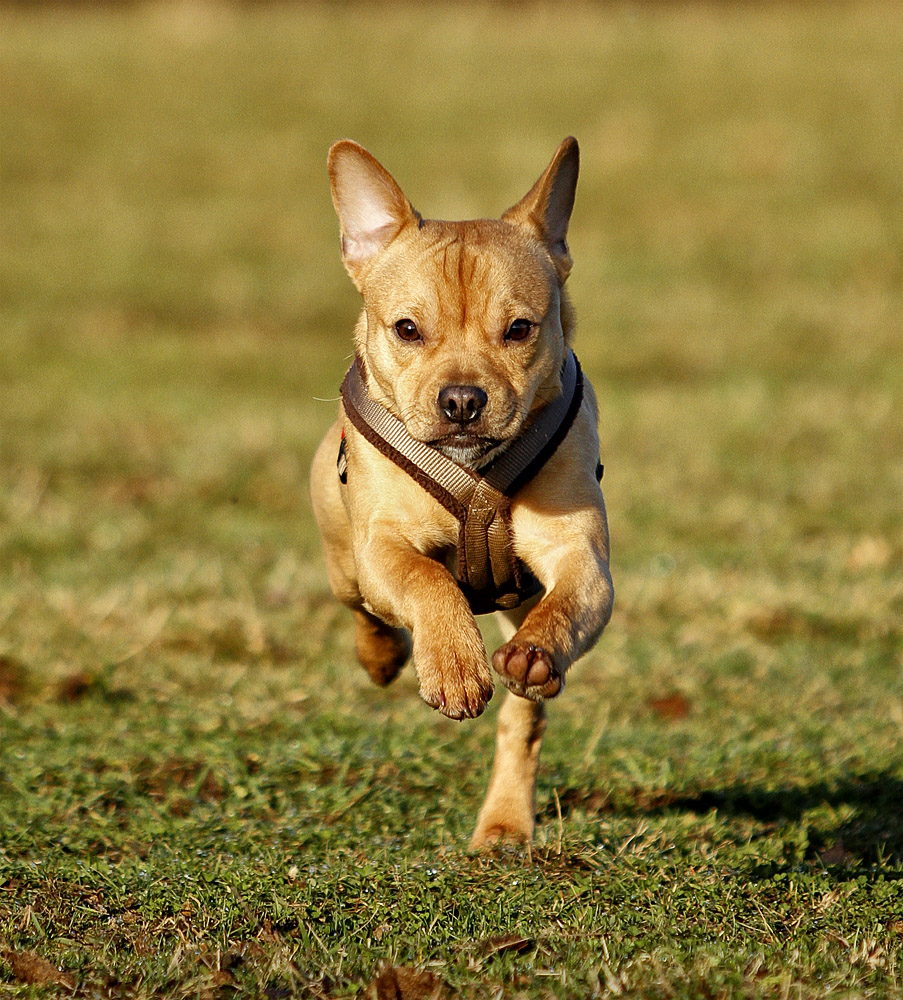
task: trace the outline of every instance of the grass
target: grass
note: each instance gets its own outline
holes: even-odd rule
[[[511,997],[903,997],[903,575],[903,85],[898,4],[870,5],[459,7],[161,5],[0,11],[0,168],[0,996],[169,997]],[[353,663],[348,617],[329,597],[307,499],[307,462],[332,413],[358,303],[341,267],[323,163],[328,142],[347,134],[370,146],[429,216],[496,214],[523,194],[567,132],[580,137],[584,168],[571,238],[579,355],[598,391],[618,605],[610,628],[552,708],[538,795],[539,827],[534,851],[473,858],[464,849],[487,776],[495,715],[458,727],[419,703],[411,670],[383,693]]]

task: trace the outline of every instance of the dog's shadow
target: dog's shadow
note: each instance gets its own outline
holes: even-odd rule
[[[654,816],[680,812],[704,815],[714,811],[726,817],[750,817],[761,825],[760,837],[766,837],[786,823],[803,821],[806,814],[823,806],[843,810],[847,818],[833,826],[814,822],[809,828],[804,860],[830,867],[864,866],[899,877],[903,856],[903,780],[895,773],[877,771],[855,774],[838,781],[820,781],[805,785],[765,788],[753,783],[700,790],[696,795],[666,792],[638,793],[634,798],[609,795],[603,791],[572,788],[561,791],[558,798],[563,816],[576,809],[592,815],[617,815]],[[557,814],[558,806],[553,800],[544,811],[547,819]]]

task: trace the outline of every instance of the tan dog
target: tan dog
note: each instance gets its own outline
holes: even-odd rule
[[[492,655],[492,668],[510,691],[500,713],[495,767],[471,846],[480,847],[503,837],[531,841],[534,822],[534,783],[544,722],[544,700],[560,693],[568,666],[595,642],[610,618],[613,603],[606,512],[597,477],[599,448],[595,397],[569,350],[574,318],[563,287],[572,265],[566,239],[578,173],[578,142],[569,137],[529,193],[498,220],[451,222],[423,220],[385,169],[363,148],[347,139],[333,144],[327,159],[333,199],[341,225],[343,261],[364,302],[355,331],[356,363],[346,380],[339,417],[317,451],[311,472],[312,497],[333,591],[355,614],[357,655],[375,682],[387,685],[412,653],[423,700],[450,718],[476,717],[492,696],[493,680],[473,611],[499,609],[508,641]],[[525,470],[517,450],[527,451],[531,466]]]

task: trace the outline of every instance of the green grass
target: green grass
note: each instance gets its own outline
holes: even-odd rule
[[[882,5],[391,6],[183,5],[0,12],[0,997],[354,997],[387,965],[427,971],[461,997],[903,997],[903,59],[900,6]],[[526,191],[566,133],[581,139],[583,169],[571,238],[579,355],[598,391],[618,604],[609,630],[552,707],[537,800],[540,821],[534,851],[473,858],[464,850],[488,774],[496,703],[481,721],[455,726],[419,703],[411,669],[388,692],[373,689],[353,660],[348,616],[329,597],[307,497],[307,463],[332,414],[358,302],[342,270],[323,163],[329,142],[347,134],[374,150],[428,216],[496,215]],[[430,996],[430,989],[372,984],[368,995]]]

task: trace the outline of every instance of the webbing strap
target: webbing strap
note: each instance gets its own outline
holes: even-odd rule
[[[457,578],[475,611],[481,612],[499,608],[513,608],[542,588],[514,555],[510,527],[510,499],[535,475],[565,437],[581,405],[583,392],[582,372],[573,352],[569,350],[562,369],[562,392],[541,410],[537,417],[499,457],[478,472],[459,465],[431,445],[413,438],[399,420],[370,396],[363,381],[358,360],[349,369],[342,386],[343,405],[350,422],[376,448],[398,465],[460,522],[457,558]]]
[[[369,395],[360,373],[360,363],[356,360],[346,374],[341,391],[344,408],[353,425],[375,446],[399,465],[461,521],[466,506],[477,487],[477,474],[459,465],[432,446],[411,436],[402,422]],[[430,488],[425,480],[429,480],[435,489]]]
[[[512,443],[504,452],[487,467],[481,470],[481,475],[506,496],[513,496],[545,463],[566,435],[582,402],[583,392],[583,375],[575,355],[569,349],[561,371],[562,392],[542,409],[536,418]]]

